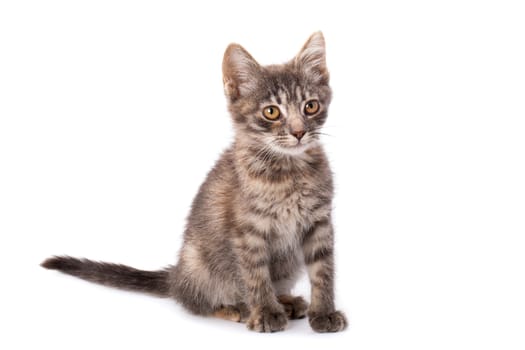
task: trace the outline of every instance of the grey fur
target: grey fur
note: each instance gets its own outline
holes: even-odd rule
[[[331,205],[333,194],[332,176],[327,159],[319,142],[320,129],[326,120],[331,97],[328,72],[326,66],[324,38],[320,32],[313,34],[294,60],[282,65],[260,66],[240,45],[232,44],[227,48],[223,63],[224,88],[236,133],[234,144],[225,151],[207,177],[193,202],[177,264],[160,271],[147,272],[119,265],[62,257],[49,258],[43,265],[91,281],[120,288],[135,290],[173,298],[193,313],[220,317],[245,322],[250,329],[262,332],[278,331],[286,328],[287,318],[304,318],[307,305],[303,299],[288,295],[305,265],[312,285],[312,300],[307,312],[312,329],[321,332],[340,331],[346,327],[346,318],[334,308],[333,228],[331,222]],[[280,110],[279,118],[271,121],[261,112],[269,107]],[[305,107],[310,100],[319,104],[317,112],[309,103],[310,109]]]

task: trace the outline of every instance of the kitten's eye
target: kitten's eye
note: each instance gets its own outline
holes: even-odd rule
[[[263,113],[264,117],[270,120],[274,120],[278,119],[281,113],[280,112],[279,108],[275,106],[268,106],[263,109]]]
[[[319,102],[316,100],[311,100],[307,102],[304,109],[305,114],[310,116],[313,115],[319,111],[319,106],[320,108]]]

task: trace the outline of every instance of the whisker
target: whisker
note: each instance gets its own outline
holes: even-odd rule
[[[335,136],[327,133],[321,132],[316,132],[315,135],[321,135],[333,137]]]

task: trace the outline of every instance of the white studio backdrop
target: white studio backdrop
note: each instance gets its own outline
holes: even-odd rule
[[[273,1],[255,2],[87,1],[1,1],[0,6],[0,243],[2,349],[99,349],[253,348],[284,347],[350,349],[524,349],[525,241],[525,10],[521,1],[459,1]],[[104,288],[39,268],[38,263],[51,254],[66,254],[122,263],[145,269],[155,269],[175,262],[189,205],[208,170],[233,137],[222,90],[221,65],[223,51],[230,42],[239,42],[263,64],[280,63],[292,58],[313,31],[324,31],[334,97],[324,139],[338,184],[335,206],[338,306],[348,314],[351,325],[345,333],[326,335],[313,334],[305,320],[293,322],[284,333],[265,335],[251,333],[242,325],[192,316],[170,301]],[[308,283],[303,279],[296,291],[308,296]]]

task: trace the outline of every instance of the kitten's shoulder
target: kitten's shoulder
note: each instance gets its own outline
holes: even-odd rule
[[[222,153],[215,163],[215,164],[208,174],[206,182],[226,182],[230,184],[236,181],[236,174],[234,170],[235,166],[234,157],[234,152],[231,146]]]

